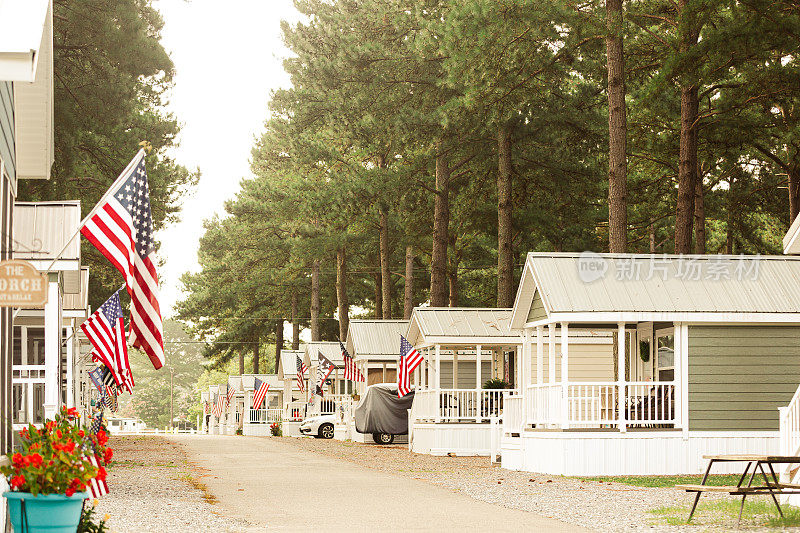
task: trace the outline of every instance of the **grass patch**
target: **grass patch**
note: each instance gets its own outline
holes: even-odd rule
[[[782,506],[784,517],[780,517],[772,501],[761,496],[757,500],[747,499],[742,515],[741,526],[758,527],[769,527],[778,528],[800,526],[800,509],[787,505]],[[732,498],[723,500],[705,502],[701,499],[691,523],[695,525],[725,528],[735,527],[741,503],[740,498]],[[672,506],[653,509],[649,511],[659,522],[671,525],[685,525],[691,504],[681,506]]]
[[[192,476],[188,474],[180,477],[194,488],[200,491],[204,500],[209,504],[213,505],[218,503],[218,499],[211,493],[206,485],[197,479]]]
[[[604,482],[612,482],[635,486],[645,487],[670,488],[680,484],[699,484],[702,480],[702,475],[675,475],[671,476],[614,476],[582,477],[578,479],[587,481]],[[736,485],[739,480],[739,475],[735,474],[720,474],[716,475],[710,475],[707,481],[707,485]]]

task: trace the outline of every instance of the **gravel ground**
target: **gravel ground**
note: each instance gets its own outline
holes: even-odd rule
[[[693,520],[693,526],[670,526],[648,511],[657,508],[688,505],[692,496],[672,488],[650,488],[507,470],[491,464],[487,458],[475,457],[440,457],[410,453],[405,445],[380,446],[330,440],[284,437],[283,439],[299,447],[380,470],[394,472],[453,489],[482,501],[523,510],[601,531],[727,531],[735,528],[735,521],[721,521],[721,515],[712,511],[703,512],[702,507]],[[726,497],[706,494],[700,502],[718,500]]]
[[[161,532],[192,533],[200,531],[229,532],[239,532],[247,529],[248,523],[220,515],[213,504],[213,496],[203,490],[203,485],[195,481],[201,474],[196,467],[186,461],[186,456],[181,446],[157,436],[112,437],[109,444],[114,450],[114,461],[109,471],[108,481],[110,493],[99,500],[96,516],[110,515],[108,522],[111,531],[118,533]]]

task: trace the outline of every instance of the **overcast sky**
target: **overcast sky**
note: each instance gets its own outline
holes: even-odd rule
[[[184,271],[196,270],[198,239],[203,235],[203,220],[223,211],[223,203],[238,191],[240,179],[251,176],[249,169],[250,151],[267,117],[267,104],[271,89],[289,86],[288,77],[282,68],[282,60],[289,55],[280,38],[280,19],[296,21],[299,17],[290,0],[157,0],[153,3],[165,19],[162,43],[170,54],[177,70],[169,108],[182,124],[179,147],[173,154],[180,163],[190,168],[199,168],[202,174],[198,187],[183,203],[182,221],[158,233],[162,243],[161,254],[166,263],[159,273],[161,284],[161,303],[165,316],[170,316],[173,304],[181,298],[179,278]]]

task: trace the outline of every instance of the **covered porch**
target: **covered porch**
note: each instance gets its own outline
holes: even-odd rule
[[[273,423],[281,423],[283,419],[283,391],[277,374],[247,374],[240,377],[242,386],[241,393],[242,419],[242,434],[247,435],[257,435],[261,436],[270,434],[269,426]],[[269,388],[263,402],[257,408],[253,409],[253,396],[256,392],[255,383],[256,378],[262,382],[269,383]]]

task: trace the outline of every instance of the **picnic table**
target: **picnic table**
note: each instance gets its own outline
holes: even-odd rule
[[[740,523],[745,501],[747,495],[770,495],[781,517],[783,517],[783,513],[777,498],[778,495],[800,494],[800,485],[796,484],[781,483],[775,472],[774,465],[800,464],[800,456],[760,455],[740,454],[742,455],[707,455],[702,457],[708,460],[708,465],[700,485],[679,485],[675,487],[696,494],[687,522],[691,521],[701,495],[706,492],[728,493],[728,494],[742,497],[737,523]],[[737,484],[723,486],[706,484],[713,465],[717,463],[730,463],[739,462],[746,464]],[[765,484],[753,484],[758,473]],[[748,484],[742,484],[750,472]],[[770,474],[765,471],[765,465]]]

